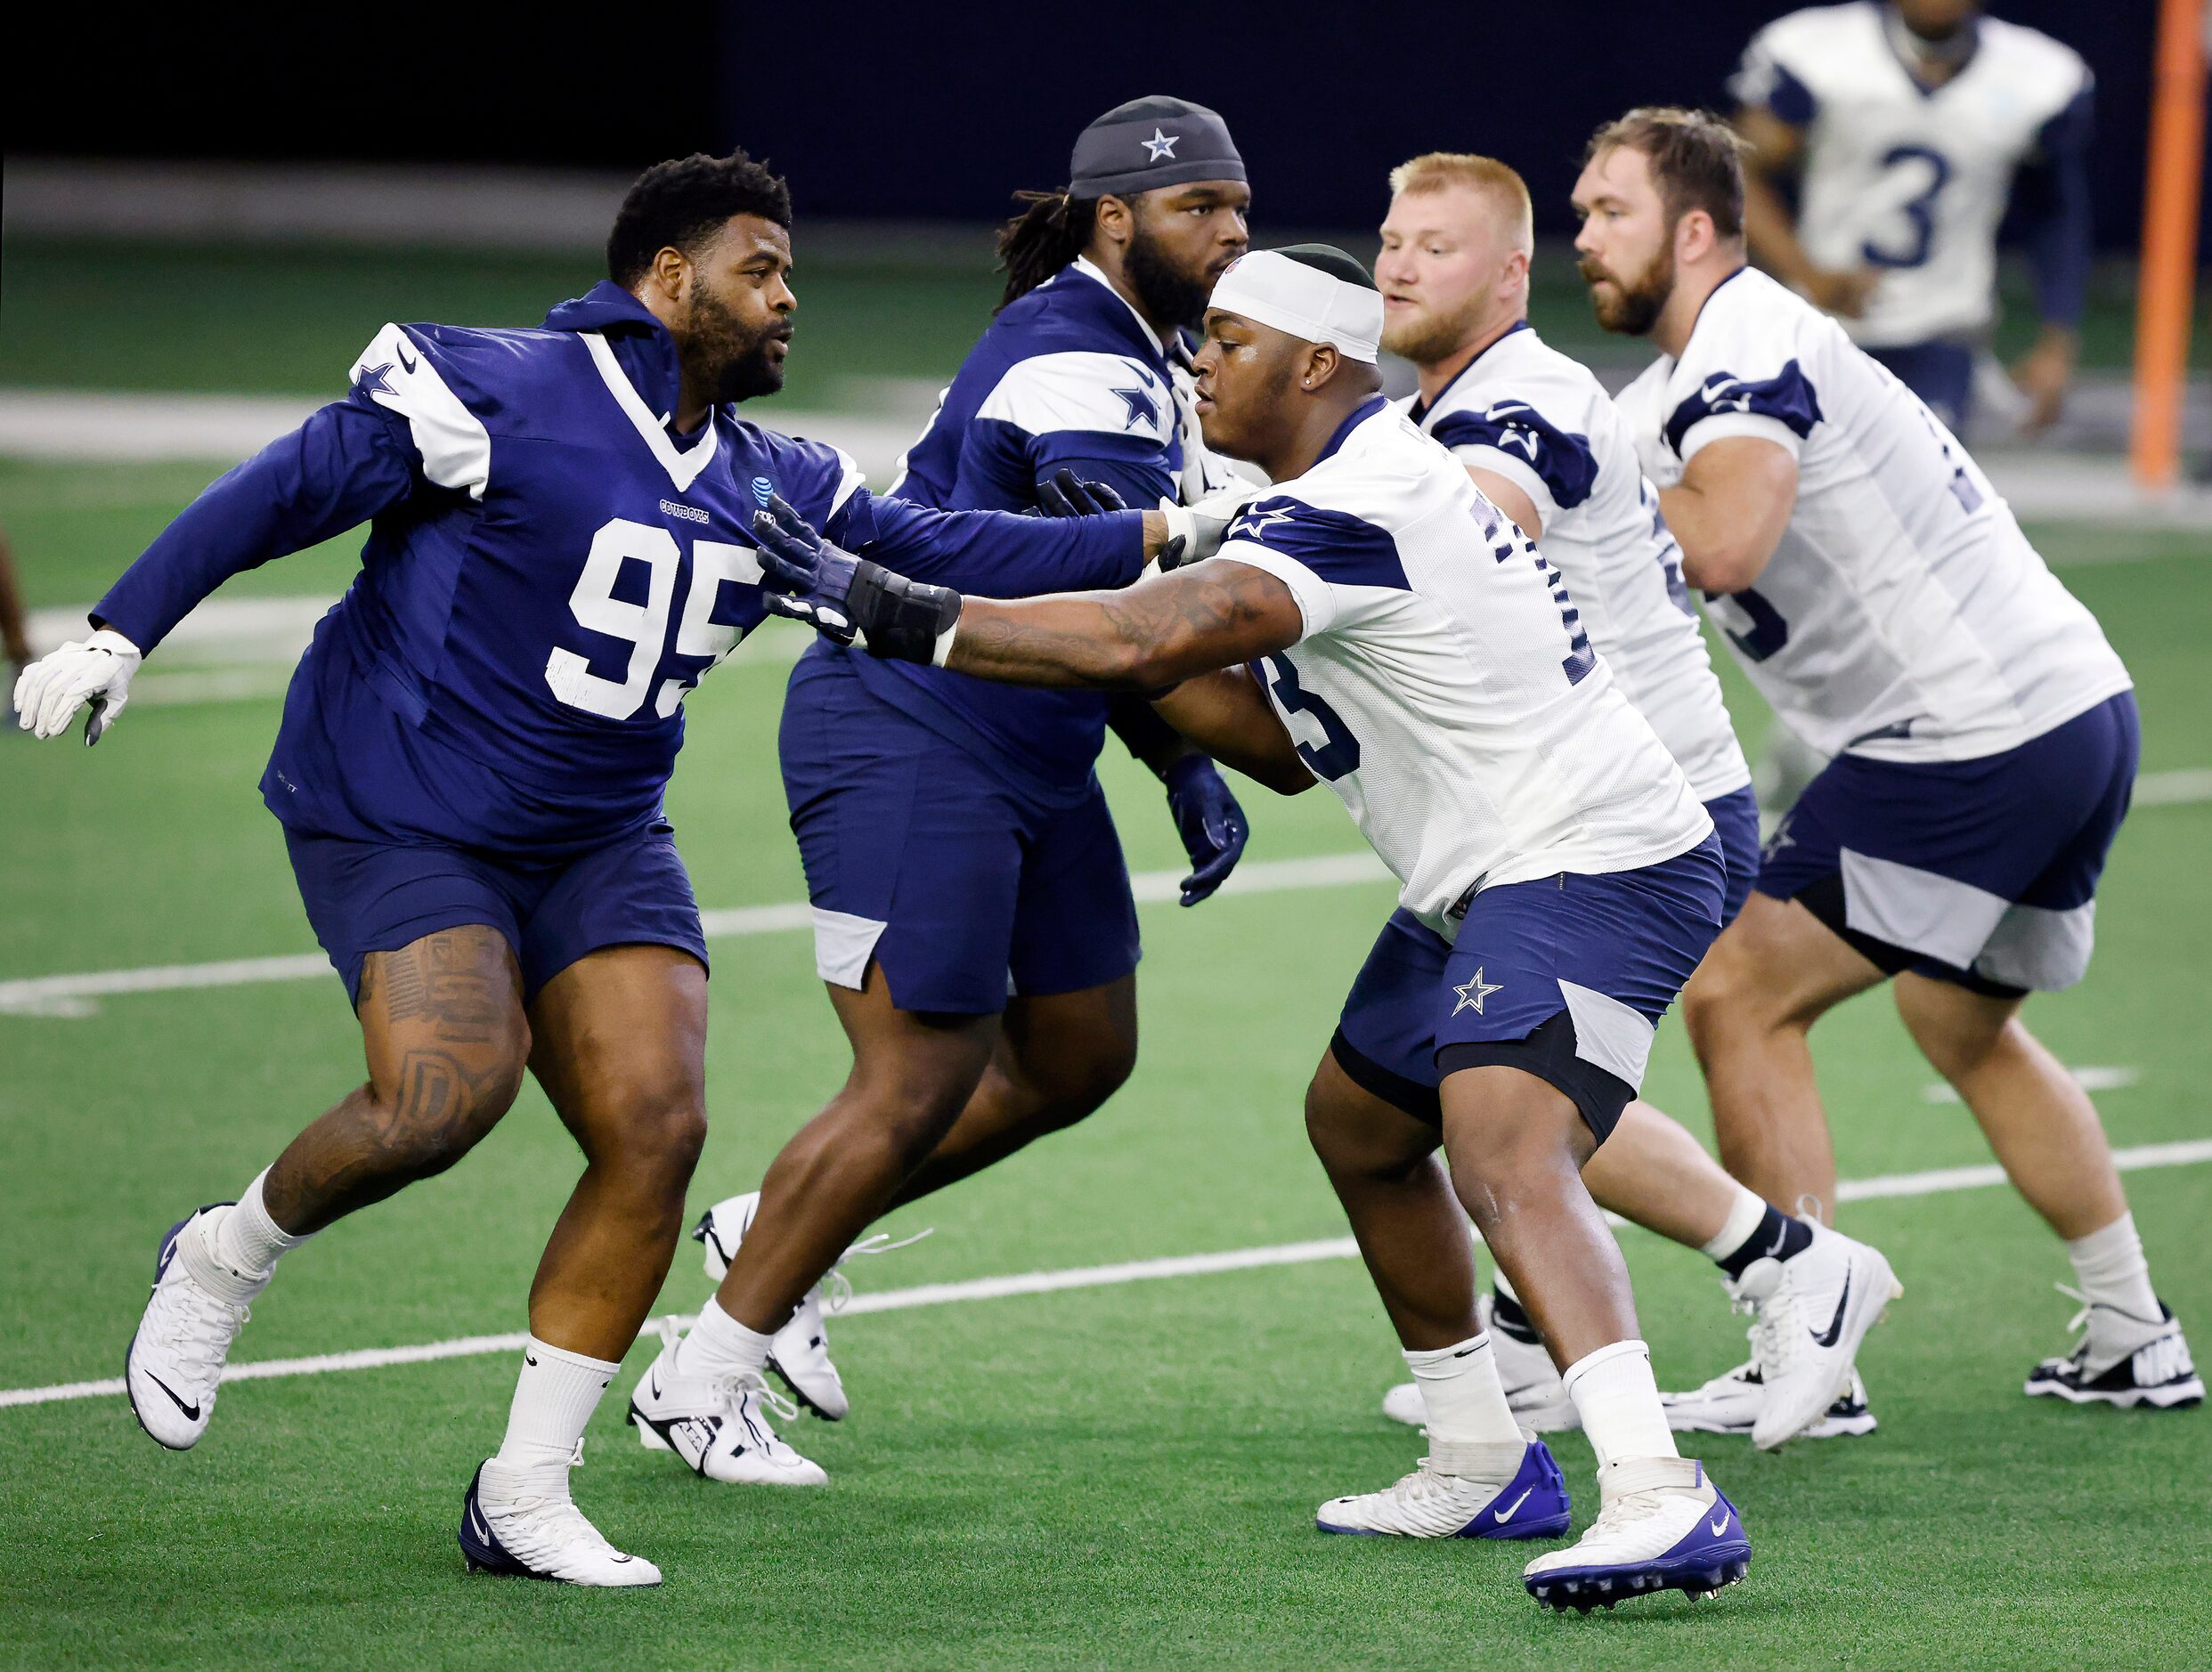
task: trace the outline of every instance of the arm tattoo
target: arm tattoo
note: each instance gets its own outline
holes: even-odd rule
[[[1295,598],[1285,583],[1263,570],[1234,561],[1209,560],[1115,593],[1072,595],[1012,602],[966,599],[949,665],[958,670],[1012,683],[1142,688],[1167,684],[1286,648],[1298,637],[1303,623]]]

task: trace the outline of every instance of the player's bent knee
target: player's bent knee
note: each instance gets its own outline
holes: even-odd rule
[[[387,1168],[418,1178],[433,1176],[455,1164],[503,1117],[520,1089],[525,1053],[523,1050],[460,1049],[448,1044],[406,1049],[380,1074],[373,1075],[367,1089],[373,1108],[374,1141]]]

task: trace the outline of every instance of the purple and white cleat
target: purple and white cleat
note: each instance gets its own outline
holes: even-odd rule
[[[1751,1559],[1751,1544],[1735,1507],[1705,1477],[1700,1462],[1679,1458],[1626,1458],[1606,1465],[1598,1473],[1603,1504],[1598,1519],[1575,1544],[1535,1558],[1524,1571],[1525,1587],[1539,1603],[1554,1610],[1608,1608],[1631,1597],[1672,1589],[1705,1598],[1744,1577]]]
[[[1458,1443],[1431,1440],[1429,1455],[1420,1459],[1417,1468],[1384,1490],[1330,1499],[1317,1512],[1316,1525],[1324,1533],[1404,1537],[1525,1539],[1555,1536],[1565,1530],[1572,1516],[1563,1475],[1546,1445],[1525,1429],[1520,1442]]]

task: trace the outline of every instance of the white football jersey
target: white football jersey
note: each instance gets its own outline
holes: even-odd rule
[[[1463,461],[1504,476],[1528,495],[1543,525],[1538,546],[1562,576],[1590,642],[1610,668],[1622,692],[1645,717],[1681,767],[1700,800],[1707,802],[1747,786],[1751,773],[1735,734],[1680,569],[1680,551],[1659,515],[1656,491],[1645,478],[1628,425],[1589,369],[1547,345],[1525,321],[1484,349],[1428,403],[1407,402],[1408,416]]]
[[[1888,370],[1853,345],[1836,322],[1761,272],[1746,267],[1723,281],[1705,302],[1680,360],[1662,356],[1619,397],[1649,475],[1662,488],[1675,484],[1699,448],[1728,436],[1775,441],[1798,460],[1795,507],[1776,551],[1753,588],[1706,600],[1750,676],[1790,729],[1818,751],[1900,761],[1975,759],[2026,743],[2131,686],[2127,673],[2091,614],[2050,572],[1980,469],[1943,425]]]
[[[1474,485],[1454,457],[1378,394],[1351,417],[1309,472],[1270,488],[1233,523],[1218,556],[1265,569],[1291,588],[1304,617],[1301,640],[1256,669],[1307,766],[1343,799],[1366,838],[1402,882],[1401,904],[1442,936],[1455,938],[1465,900],[1479,889],[1571,872],[1604,874],[1655,864],[1694,848],[1713,828],[1686,778],[1591,646],[1557,572]]]
[[[2086,115],[2094,77],[2078,53],[2037,30],[1984,16],[1972,56],[1948,81],[1931,92],[1915,80],[1891,45],[1879,4],[1856,3],[1810,8],[1779,18],[1754,37],[1730,85],[1741,104],[1769,110],[1806,134],[1796,230],[1809,257],[1823,267],[1842,270],[1874,265],[1883,275],[1864,313],[1845,327],[1863,345],[1884,348],[1980,333],[1995,317],[1996,240],[2017,167],[2039,158],[2047,126]]]

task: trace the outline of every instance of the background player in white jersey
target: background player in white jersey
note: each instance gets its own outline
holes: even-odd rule
[[[1914,394],[1801,297],[1744,264],[1738,139],[1715,118],[1676,110],[1638,110],[1598,131],[1575,191],[1583,270],[1602,325],[1652,338],[1663,355],[1622,397],[1692,583],[1701,587],[1748,673],[1794,734],[1834,758],[1769,844],[1756,892],[1685,993],[1685,1015],[1709,1084],[1723,1158],[1736,1175],[1772,1199],[1834,1198],[1834,1159],[1806,1039],[1813,1021],[1842,1000],[1892,977],[1898,1010],[1923,1051],[1972,1110],[2014,1184],[2067,1243],[2085,1298],[2085,1332],[2071,1355],[2037,1366],[2026,1391],[2082,1401],[2171,1406],[2203,1398],[2178,1327],[2157,1298],[2102,1130],[2085,1092],[2018,1019],[2027,993],[2073,986],[2086,972],[2092,947],[2094,886],[2129,799],[2139,750],[2131,680],[2094,619],[2051,574],[1972,459]]]
[[[2035,30],[1986,16],[1972,0],[1856,0],[1791,12],[1756,34],[1732,83],[1738,129],[1752,143],[1744,223],[1752,254],[1772,272],[1842,319],[1853,340],[1889,367],[1957,433],[1964,433],[1971,403],[1974,358],[1996,319],[1996,239],[2011,197],[2018,199],[2043,329],[2035,345],[2012,369],[2035,429],[2054,419],[2073,372],[2092,239],[2086,158],[2091,136],[2093,75],[2074,50]],[[1776,182],[1795,175],[1799,213],[1793,216]]]
[[[1743,906],[1759,867],[1759,808],[1679,564],[1625,420],[1588,369],[1545,344],[1527,322],[1533,212],[1525,182],[1506,164],[1480,156],[1432,153],[1395,168],[1375,275],[1386,305],[1383,345],[1414,364],[1420,382],[1408,415],[1459,458],[1478,487],[1528,534],[1561,574],[1593,645],[1675,759],[1715,824],[1728,871],[1724,924]],[[1888,1287],[1875,1254],[1785,1214],[1728,1175],[1682,1127],[1639,1100],[1586,1166],[1583,1181],[1601,1205],[1715,1259],[1738,1297],[1758,1296],[1765,1329],[1796,1328],[1800,1316],[1827,1317],[1851,1276]],[[1700,1408],[1699,1422],[1776,1446],[1815,1424],[1816,1433],[1866,1433],[1874,1424],[1859,1392],[1833,1393],[1833,1363],[1849,1361],[1858,1343],[1854,1335],[1795,1359],[1786,1378],[1725,1412]],[[1487,1316],[1511,1404],[1540,1433],[1574,1424],[1574,1408],[1527,1315],[1501,1277]],[[1385,1411],[1416,1425],[1427,1420],[1417,1382],[1392,1389]],[[1337,1055],[1356,1079],[1365,1061],[1339,1040]]]
[[[1565,1531],[1569,1508],[1556,1463],[1513,1416],[1476,1314],[1470,1213],[1569,1367],[1565,1379],[1597,1452],[1604,1509],[1579,1544],[1530,1562],[1524,1581],[1539,1601],[1564,1609],[1667,1587],[1706,1591],[1742,1576],[1751,1550],[1732,1506],[1676,1449],[1655,1387],[1620,1254],[1579,1175],[1635,1092],[1657,1020],[1718,929],[1725,875],[1711,823],[1671,758],[1593,651],[1555,571],[1476,490],[1456,461],[1382,398],[1375,366],[1383,309],[1366,272],[1342,251],[1311,246],[1243,256],[1214,288],[1196,368],[1198,404],[1209,448],[1259,464],[1274,484],[1232,525],[1218,556],[1123,591],[997,603],[887,579],[806,531],[762,518],[762,558],[801,617],[865,633],[872,653],[919,659],[1009,683],[1142,689],[1177,684],[1162,711],[1200,746],[1286,790],[1327,781],[1403,884],[1401,900],[1348,998],[1338,1034],[1389,1081],[1383,1095],[1348,1075],[1333,1045],[1307,1093],[1307,1125],[1429,1403],[1430,1456],[1392,1488],[1323,1505],[1323,1531],[1526,1538]]]

